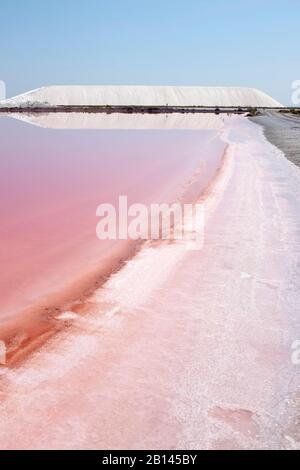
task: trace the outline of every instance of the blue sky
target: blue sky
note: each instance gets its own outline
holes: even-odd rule
[[[0,7],[1,20],[0,39],[0,79],[6,81],[8,97],[43,85],[56,84],[95,84],[230,85],[251,86],[259,88],[285,103],[290,104],[292,81],[300,78],[300,0],[217,0],[213,1],[191,0],[97,0],[54,0],[50,1],[24,0],[1,0]]]

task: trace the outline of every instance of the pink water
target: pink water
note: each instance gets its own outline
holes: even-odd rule
[[[94,282],[106,275],[120,264],[120,260],[128,256],[131,244],[126,241],[99,241],[96,236],[96,207],[103,202],[117,205],[119,195],[126,195],[129,203],[170,202],[177,199],[194,172],[200,169],[196,189],[186,195],[187,200],[192,199],[199,194],[213,176],[220,162],[224,145],[217,137],[216,131],[159,131],[49,130],[27,125],[14,120],[2,119],[0,125],[1,152],[0,169],[0,215],[1,219],[0,238],[0,328],[12,331],[16,319],[25,321],[28,316],[32,325],[32,311],[50,313],[68,301],[75,300]]]
[[[291,362],[291,344],[299,336],[300,202],[300,173],[280,152],[266,141],[261,128],[242,118],[226,119],[222,131],[215,141],[218,145],[206,144],[214,133],[155,133],[126,136],[126,146],[132,145],[132,152],[126,153],[126,160],[142,154],[133,150],[142,139],[146,156],[153,158],[147,148],[163,150],[169,168],[164,174],[169,176],[175,164],[174,181],[179,182],[188,161],[193,171],[201,159],[209,155],[209,178],[199,181],[199,192],[212,181],[202,198],[206,214],[204,247],[198,251],[189,251],[184,243],[147,243],[117,272],[85,299],[80,306],[60,316],[60,321],[68,327],[52,337],[23,363],[12,369],[2,368],[0,412],[0,448],[6,448],[177,449],[299,448],[299,377],[297,367]],[[174,187],[168,178],[154,184],[155,189]],[[220,156],[225,145],[227,150],[217,175],[213,170],[221,163]],[[126,168],[126,176],[133,181],[136,175]],[[159,167],[162,156],[160,152],[154,159]],[[152,165],[144,157],[143,170]],[[185,152],[185,165],[180,161],[180,152]],[[143,188],[142,193],[146,200],[150,194]],[[173,151],[168,154],[166,142]],[[206,147],[210,153],[201,152]]]

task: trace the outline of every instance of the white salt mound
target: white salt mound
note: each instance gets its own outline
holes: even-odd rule
[[[237,87],[187,87],[173,86],[47,86],[1,101],[1,105],[9,105],[13,106],[38,104],[53,105],[115,105],[124,106],[128,105],[163,106],[167,105],[172,106],[227,106],[282,107],[280,103],[261,91],[253,88]]]

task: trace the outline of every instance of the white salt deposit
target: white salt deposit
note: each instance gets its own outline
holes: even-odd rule
[[[44,104],[53,106],[60,105],[115,105],[124,106],[128,105],[163,106],[246,106],[279,107],[283,105],[261,91],[253,88],[239,87],[216,87],[160,86],[48,86],[39,88],[3,101],[2,100],[1,104],[16,106],[28,104]]]

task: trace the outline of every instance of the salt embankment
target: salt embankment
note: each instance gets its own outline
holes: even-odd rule
[[[279,107],[283,106],[278,102],[263,92],[254,88],[240,87],[204,87],[196,86],[192,87],[186,86],[46,86],[28,92],[2,101],[1,105],[19,106],[26,105],[35,105],[42,104],[50,106],[65,105],[74,105],[83,106],[96,105],[103,106],[107,105],[114,106],[204,106]]]

